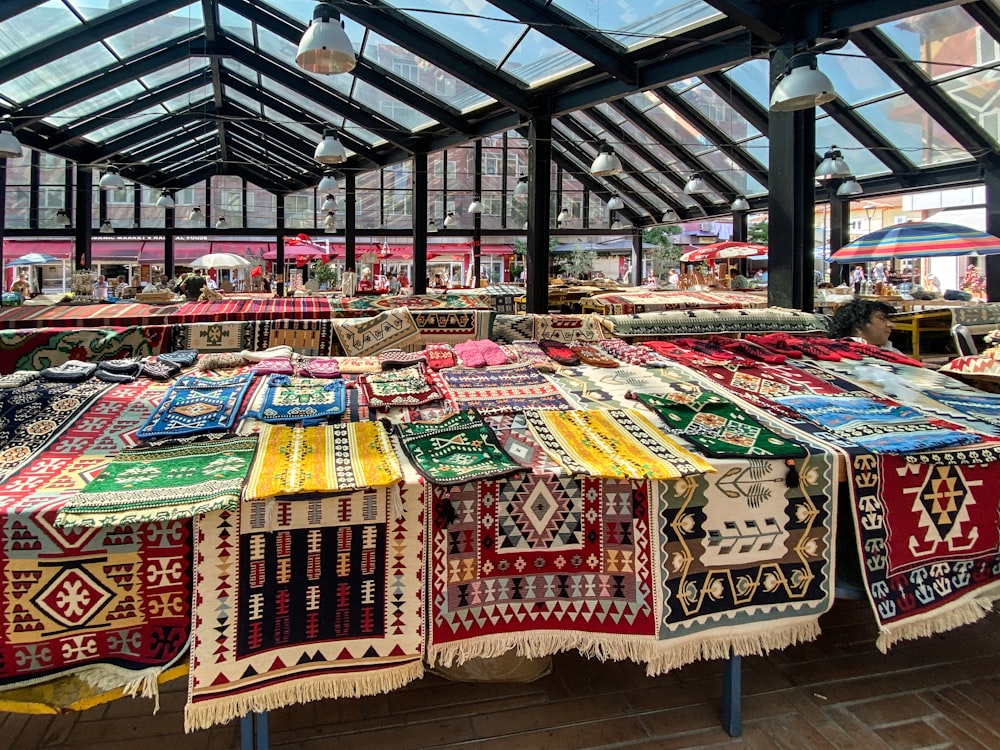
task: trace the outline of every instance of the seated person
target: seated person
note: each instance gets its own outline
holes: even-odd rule
[[[113,295],[117,298],[125,298],[129,285],[124,276],[117,276],[117,282],[114,288]]]
[[[372,292],[374,288],[369,269],[365,269],[362,273],[362,277],[358,283],[357,292]]]
[[[109,285],[104,275],[98,275],[97,279],[92,286],[92,296],[97,299],[107,300],[109,296]]]
[[[10,291],[19,294],[22,299],[27,299],[31,296],[30,283],[26,275],[23,272],[18,278],[10,287]]]
[[[729,269],[730,279],[730,288],[734,290],[747,290],[751,288],[750,280],[740,273],[740,271],[734,267]]]
[[[837,308],[830,321],[830,335],[834,338],[845,338],[873,345],[887,350],[898,351],[890,342],[890,335],[894,327],[890,317],[896,310],[890,305],[876,300],[855,299]]]
[[[389,272],[386,276],[387,282],[387,290],[389,294],[396,295],[400,293],[401,289],[401,283],[393,272]]]

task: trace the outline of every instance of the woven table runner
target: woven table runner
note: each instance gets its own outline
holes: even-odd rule
[[[443,395],[435,384],[433,375],[429,377],[422,365],[417,365],[374,374],[362,375],[357,379],[358,388],[364,393],[370,407],[380,409],[387,409],[397,406],[416,406],[442,400]]]
[[[116,455],[105,469],[79,493],[68,499],[58,515],[57,524],[64,526],[110,526],[187,518],[213,510],[232,507],[237,503],[257,446],[257,436],[241,436],[155,448],[129,448]]]
[[[255,402],[247,411],[247,416],[271,423],[297,422],[314,423],[342,416],[346,407],[345,383],[342,379],[322,380],[274,374],[267,377],[266,385],[256,397]]]
[[[478,369],[470,368],[454,368],[441,370],[439,374],[447,387],[448,398],[456,410],[473,409],[484,415],[519,412],[528,409],[543,409],[556,410],[574,408],[565,393],[552,381],[530,364],[517,362],[517,364]]]
[[[463,411],[433,422],[412,422],[397,425],[401,446],[412,461],[416,470],[430,482],[442,485],[458,484],[478,479],[502,477],[523,469],[504,451],[493,432],[477,413],[470,411]]]
[[[394,485],[402,479],[401,468],[385,427],[379,422],[358,422],[322,426],[298,427],[279,425],[265,425],[261,427],[259,449],[252,465],[243,494],[244,501],[311,492],[347,492],[361,489]]]
[[[191,731],[234,720],[253,710],[258,712],[313,700],[371,695],[398,689],[423,675],[423,594],[422,487],[404,494],[405,514],[397,521],[385,488],[358,492],[348,498],[313,499],[301,502],[279,500],[272,514],[264,501],[240,503],[234,511],[215,511],[197,519],[195,579],[200,596],[196,599],[185,729]]]
[[[250,373],[230,377],[210,378],[188,375],[179,377],[170,388],[157,408],[136,435],[141,439],[182,436],[214,431],[225,431],[232,427],[248,390],[255,379]]]
[[[585,410],[559,411],[529,410],[524,414],[532,433],[550,455],[573,474],[598,477],[643,479],[666,479],[715,471],[714,467],[701,457],[687,450],[668,437],[643,415],[637,411],[621,409],[609,410]]]

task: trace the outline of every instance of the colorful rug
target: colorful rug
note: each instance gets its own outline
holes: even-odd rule
[[[489,339],[495,312],[489,309],[478,310],[412,310],[413,318],[420,332],[424,342],[432,342],[456,344],[471,340],[482,340]]]
[[[79,493],[67,499],[56,520],[57,525],[82,527],[132,525],[153,521],[158,522],[187,518],[214,510],[233,507],[238,501],[257,446],[257,437],[248,436],[154,448],[127,448],[112,458],[111,463]]]
[[[614,315],[608,315],[604,319],[615,337],[628,339],[639,337],[689,336],[734,333],[755,334],[776,331],[827,334],[828,322],[824,315],[774,307],[765,309],[739,309],[666,311],[660,312]]]
[[[251,711],[258,712],[312,700],[370,695],[396,690],[423,675],[423,511],[420,485],[404,495],[405,514],[399,521],[391,511],[386,488],[355,493],[347,503],[338,498],[278,502],[273,514],[264,502],[241,503],[235,511],[212,512],[197,521],[195,578],[200,596],[195,605],[188,704],[185,710],[185,730],[191,731],[234,720]]]
[[[99,689],[121,688],[155,696],[156,676],[186,653],[190,626],[191,581],[186,562],[190,554],[190,522],[159,522],[103,528],[61,528],[55,522],[65,498],[82,490],[109,462],[108,457],[135,443],[134,432],[150,414],[166,387],[141,380],[107,389],[61,432],[32,456],[34,460],[0,480],[0,593],[0,687],[26,686],[66,674],[76,674]]]
[[[247,411],[246,416],[272,423],[301,422],[308,424],[339,417],[344,413],[346,406],[346,388],[342,379],[320,380],[309,378],[290,377],[286,375],[269,375],[265,387],[254,397],[254,403]]]
[[[447,387],[447,397],[456,410],[473,409],[484,415],[517,412],[529,409],[567,410],[573,408],[570,402],[560,388],[530,364],[516,363],[511,365],[477,369],[454,368],[442,370],[439,374]]]
[[[527,424],[538,441],[551,457],[575,475],[624,479],[672,479],[693,474],[714,472],[715,468],[701,457],[687,450],[668,437],[643,415],[637,411],[624,409],[555,411],[531,410],[524,412]]]
[[[255,379],[250,373],[224,378],[208,378],[191,375],[182,376],[175,381],[155,411],[136,435],[141,439],[184,436],[214,431],[226,431],[232,427],[248,390]]]
[[[997,523],[1000,506],[1000,463],[968,464],[968,452],[960,449],[922,454],[918,463],[912,458],[852,451],[848,459],[849,484],[864,583],[879,626],[878,647],[884,652],[900,640],[924,637],[978,620],[991,611],[991,603],[1000,597],[1000,528]]]
[[[216,352],[239,352],[250,347],[252,343],[252,327],[250,323],[233,321],[223,322],[191,322],[173,326],[172,351],[193,349],[201,353]]]
[[[130,327],[114,327],[93,329],[53,328],[0,330],[0,375],[20,370],[38,370],[61,364],[71,359],[95,362],[108,359],[157,355],[169,349],[171,338],[170,334],[172,327],[168,325],[146,325]]]
[[[426,370],[421,364],[377,373],[358,376],[357,387],[365,396],[369,405],[373,408],[384,410],[400,406],[417,406],[443,400],[443,395],[437,384],[438,380],[436,375]]]
[[[385,487],[397,484],[402,478],[400,465],[385,427],[379,422],[354,423],[309,427],[294,427],[278,425],[261,426],[259,449],[248,476],[243,497],[247,501],[311,492],[346,492],[375,487]]]
[[[347,356],[360,357],[375,354],[383,349],[395,348],[411,352],[423,349],[423,338],[408,307],[384,311],[373,317],[360,319],[334,320],[334,330],[343,354]]]
[[[451,485],[481,479],[502,477],[523,470],[503,449],[492,431],[481,416],[471,411],[463,411],[434,422],[414,422],[397,425],[401,446],[412,461],[416,470],[432,484]]]
[[[669,310],[762,308],[767,306],[766,296],[732,292],[655,291],[643,292],[605,293],[591,296],[584,301],[584,309],[606,315],[645,313]]]
[[[556,314],[548,315],[539,314],[533,316],[533,328],[532,335],[525,338],[536,340],[552,340],[567,343],[578,341],[590,341],[595,342],[609,335],[603,326],[601,317],[593,314],[585,315],[560,315]]]
[[[984,441],[984,436],[964,431],[942,420],[929,418],[921,412],[903,405],[887,403],[870,398],[842,396],[827,397],[812,395],[778,397],[778,402],[813,423],[866,450],[876,453],[902,454],[974,444]]]
[[[333,332],[333,322],[329,319],[278,319],[276,320],[260,320],[252,325],[250,339],[252,348],[259,351],[279,346],[290,346],[296,353],[308,356],[330,356],[340,353]]]

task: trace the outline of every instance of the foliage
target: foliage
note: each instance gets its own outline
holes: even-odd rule
[[[316,260],[310,267],[311,276],[320,284],[326,284],[327,288],[336,288],[339,281],[339,272],[336,266],[332,263],[323,263]]]
[[[597,253],[592,250],[585,250],[577,245],[568,255],[567,259],[561,262],[561,266],[564,272],[575,278],[579,279],[591,273],[597,258]]]
[[[649,251],[650,264],[652,273],[659,278],[667,277],[671,269],[679,267],[682,249],[673,243],[673,236],[681,234],[681,228],[676,225],[654,227],[643,232],[643,242],[657,245]]]
[[[748,227],[747,236],[749,242],[766,245],[768,242],[768,221],[762,221]]]

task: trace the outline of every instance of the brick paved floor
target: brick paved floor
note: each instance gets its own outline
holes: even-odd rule
[[[534,750],[728,748],[803,750],[837,748],[914,750],[954,748],[988,750],[1000,749],[1000,614],[941,636],[900,644],[885,657],[876,650],[874,621],[866,603],[840,599],[821,623],[823,633],[817,641],[743,661],[744,729],[741,738],[729,738],[720,726],[721,663],[704,661],[656,678],[646,678],[641,667],[630,663],[601,663],[569,653],[556,656],[552,675],[530,684],[460,684],[429,676],[397,692],[368,698],[316,702],[271,713],[271,743],[276,750],[414,750],[422,748],[460,748],[464,750]],[[151,701],[126,699],[81,713],[42,717],[0,713],[0,750],[219,750],[239,747],[238,728],[232,724],[189,735],[183,733],[182,718],[186,681],[178,680],[163,687],[161,713],[151,717]]]

